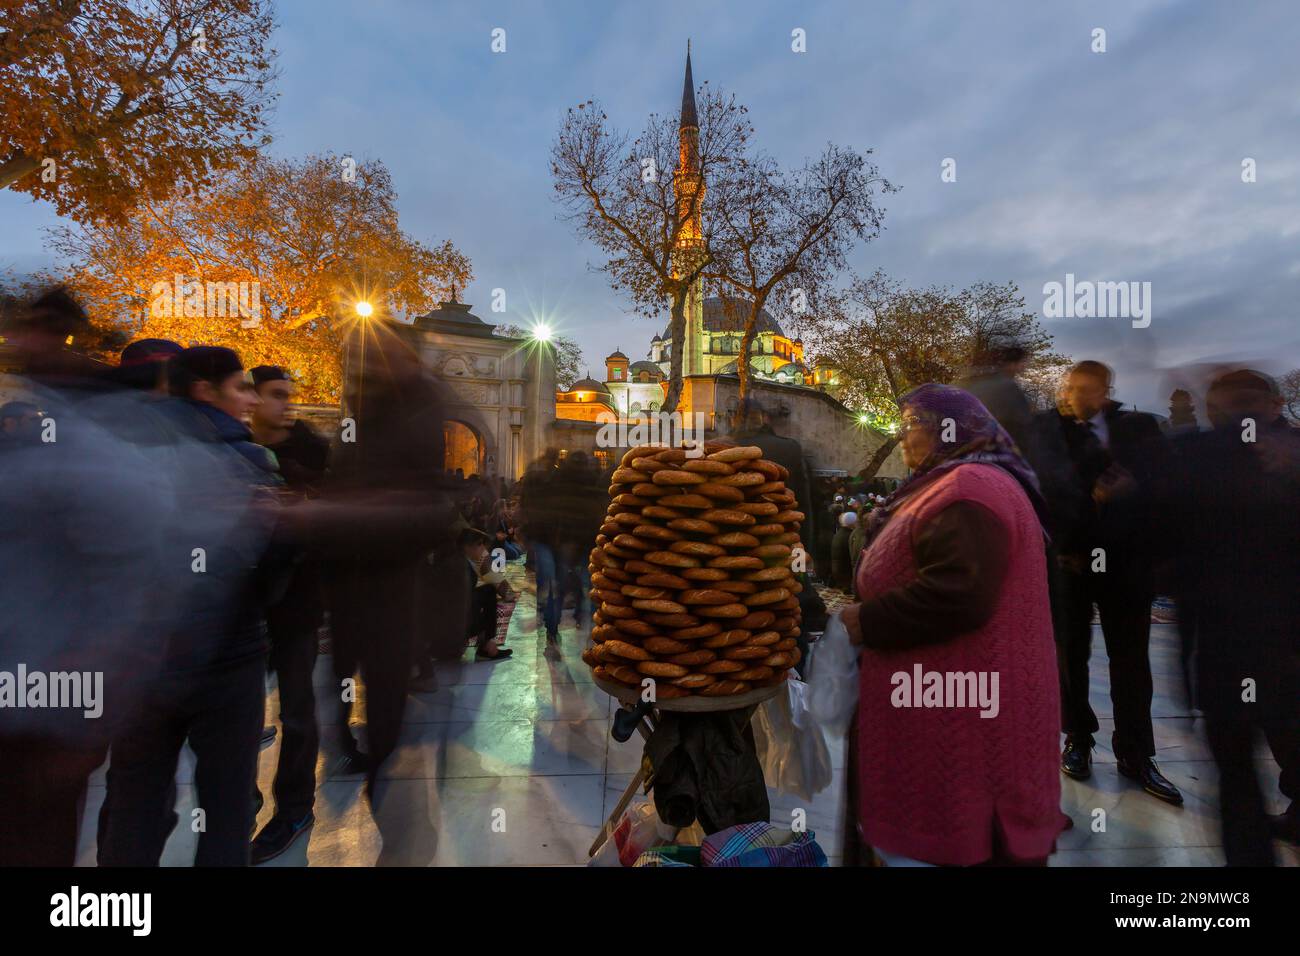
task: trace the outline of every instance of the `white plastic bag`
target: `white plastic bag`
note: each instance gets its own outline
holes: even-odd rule
[[[851,643],[848,633],[838,614],[831,614],[822,637],[813,645],[808,671],[809,713],[826,731],[837,737],[844,737],[858,702],[858,648]]]
[[[831,758],[821,728],[807,711],[807,684],[792,677],[786,681],[788,691],[767,701],[756,710],[753,720],[753,727],[756,749],[767,785],[774,789],[809,800],[830,785],[832,777]]]
[[[602,867],[631,866],[643,852],[651,847],[674,842],[679,830],[659,820],[653,801],[634,803],[627,808],[606,841],[588,863],[589,866]]]

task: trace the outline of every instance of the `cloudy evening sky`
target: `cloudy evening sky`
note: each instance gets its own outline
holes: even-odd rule
[[[393,174],[403,229],[428,242],[449,238],[471,257],[477,278],[462,297],[488,322],[546,317],[582,345],[593,373],[616,346],[638,359],[661,324],[637,318],[590,266],[601,256],[558,217],[547,167],[550,143],[566,107],[595,96],[619,127],[638,129],[650,112],[675,112],[680,98],[685,41],[692,37],[695,78],[734,93],[750,108],[758,145],[787,164],[798,164],[830,142],[873,150],[882,173],[903,190],[888,198],[884,234],[852,256],[863,274],[879,267],[908,283],[964,285],[980,279],[1017,282],[1032,309],[1042,308],[1044,282],[1080,279],[1151,282],[1154,299],[1150,328],[1133,328],[1127,319],[1078,318],[1047,321],[1059,349],[1075,358],[1098,357],[1118,369],[1118,397],[1164,413],[1168,383],[1139,371],[1218,357],[1242,357],[1280,372],[1300,365],[1300,8],[1293,0],[1225,2],[1025,0],[1021,2],[856,2],[455,3],[384,0],[279,0],[280,79],[272,151],[286,157],[327,150],[385,161]],[[43,229],[57,221],[48,208],[7,190],[0,194],[0,267],[21,272],[49,264]],[[510,316],[493,316],[488,306],[493,288],[505,288]],[[957,182],[942,183],[939,164],[948,156],[957,162]],[[507,53],[491,53],[491,30],[506,29]],[[806,30],[807,53],[790,52],[792,29]],[[1106,29],[1107,52],[1092,53],[1092,29]],[[1242,160],[1257,163],[1257,182],[1242,183]]]

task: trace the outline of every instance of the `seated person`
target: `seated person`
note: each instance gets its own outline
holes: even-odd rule
[[[467,573],[471,578],[472,592],[468,635],[476,639],[475,661],[500,661],[511,657],[512,651],[501,646],[496,639],[498,601],[516,601],[517,596],[501,572],[493,570],[493,558],[487,547],[492,539],[484,533],[472,528],[466,528],[461,533],[459,542],[467,563]]]

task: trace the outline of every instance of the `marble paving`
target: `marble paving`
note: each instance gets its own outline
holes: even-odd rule
[[[508,633],[514,659],[499,663],[472,663],[472,651],[461,662],[439,665],[437,691],[409,696],[402,742],[389,764],[387,790],[378,818],[372,814],[360,777],[338,775],[339,745],[331,732],[336,704],[329,658],[319,658],[315,675],[322,730],[315,829],[267,866],[479,865],[484,866],[578,865],[640,763],[639,737],[621,745],[609,736],[612,702],[592,682],[568,611],[561,630],[563,658],[548,660],[536,628],[534,595],[518,564],[509,575],[522,594]],[[1082,783],[1063,778],[1063,807],[1076,825],[1062,836],[1052,866],[1216,866],[1223,862],[1217,815],[1216,771],[1198,718],[1188,709],[1181,690],[1176,633],[1172,624],[1153,625],[1154,713],[1159,765],[1185,793],[1186,805],[1178,809],[1159,802],[1116,773],[1109,745],[1111,714],[1104,645],[1098,632],[1092,662],[1092,702],[1101,722],[1092,780]],[[843,740],[830,741],[834,780],[812,801],[770,790],[773,822],[787,822],[801,809],[833,865],[839,860]],[[104,793],[103,767],[90,780],[78,865],[94,865],[94,827]],[[197,837],[182,825],[170,835],[163,865],[190,865]],[[186,750],[178,770],[178,809],[184,822],[194,804],[192,756]],[[1261,747],[1258,766],[1273,813],[1282,810],[1276,765]],[[278,739],[261,752],[259,782],[268,797],[278,751]],[[1278,845],[1284,865],[1300,866],[1300,852]],[[267,722],[276,720],[275,688],[268,696]],[[1092,829],[1098,808],[1105,812],[1105,832]],[[272,812],[268,802],[258,821],[263,824]]]

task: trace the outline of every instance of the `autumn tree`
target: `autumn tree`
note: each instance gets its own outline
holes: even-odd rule
[[[566,390],[577,380],[582,377],[583,353],[581,346],[571,338],[561,335],[553,335],[548,342],[554,353],[555,381],[558,389]],[[512,338],[530,339],[533,334],[519,326],[508,323],[493,327],[494,334]]]
[[[1293,423],[1300,423],[1300,369],[1293,369],[1282,376],[1278,384],[1281,394],[1285,413]]]
[[[687,299],[692,287],[713,261],[715,238],[731,198],[734,171],[753,130],[746,119],[747,111],[736,99],[703,85],[690,106],[694,126],[683,128],[687,118],[652,115],[636,140],[612,126],[600,105],[591,100],[567,111],[551,150],[555,195],[579,234],[595,244],[608,258],[598,270],[605,273],[614,289],[627,295],[637,313],[652,318],[660,316],[666,302],[669,306],[671,347],[669,386],[662,408],[666,412],[675,412],[682,388]]]
[[[873,240],[880,232],[884,209],[876,205],[876,195],[896,191],[864,154],[829,144],[819,157],[794,171],[783,170],[769,155],[738,161],[731,201],[715,212],[719,216],[712,263],[704,277],[719,290],[726,308],[741,310],[737,326],[742,330],[737,363],[740,399],[748,393],[751,370],[749,358],[760,317],[770,300],[781,303],[777,310],[799,320],[821,288],[846,266],[846,256],[856,242]]]
[[[0,7],[0,185],[52,202],[59,213],[82,222],[124,215],[141,200],[162,201],[182,187],[193,189],[209,181],[214,172],[247,162],[265,141],[265,117],[270,104],[274,51],[267,47],[273,24],[269,0],[10,0]]]
[[[203,193],[183,192],[162,201],[145,200],[129,218],[58,228],[52,245],[68,264],[69,281],[91,304],[92,313],[114,316],[133,336],[155,336],[183,342],[224,345],[239,351],[247,364],[277,364],[293,370],[307,401],[332,401],[339,397],[342,325],[355,319],[354,302],[366,299],[379,313],[422,313],[473,276],[468,259],[448,241],[429,246],[400,230],[392,180],[382,161],[357,163],[324,153],[299,160],[256,159],[240,168],[220,172]]]
[[[977,283],[964,291],[937,286],[914,290],[878,271],[868,278],[854,277],[848,287],[826,297],[808,323],[810,346],[818,364],[836,369],[841,401],[861,414],[866,423],[890,435],[866,465],[866,476],[874,475],[898,443],[899,399],[910,389],[929,382],[950,383],[984,358],[998,343],[1016,343],[1030,353],[1031,367],[1066,361],[1050,352],[1051,337],[1041,329],[1014,284]]]

